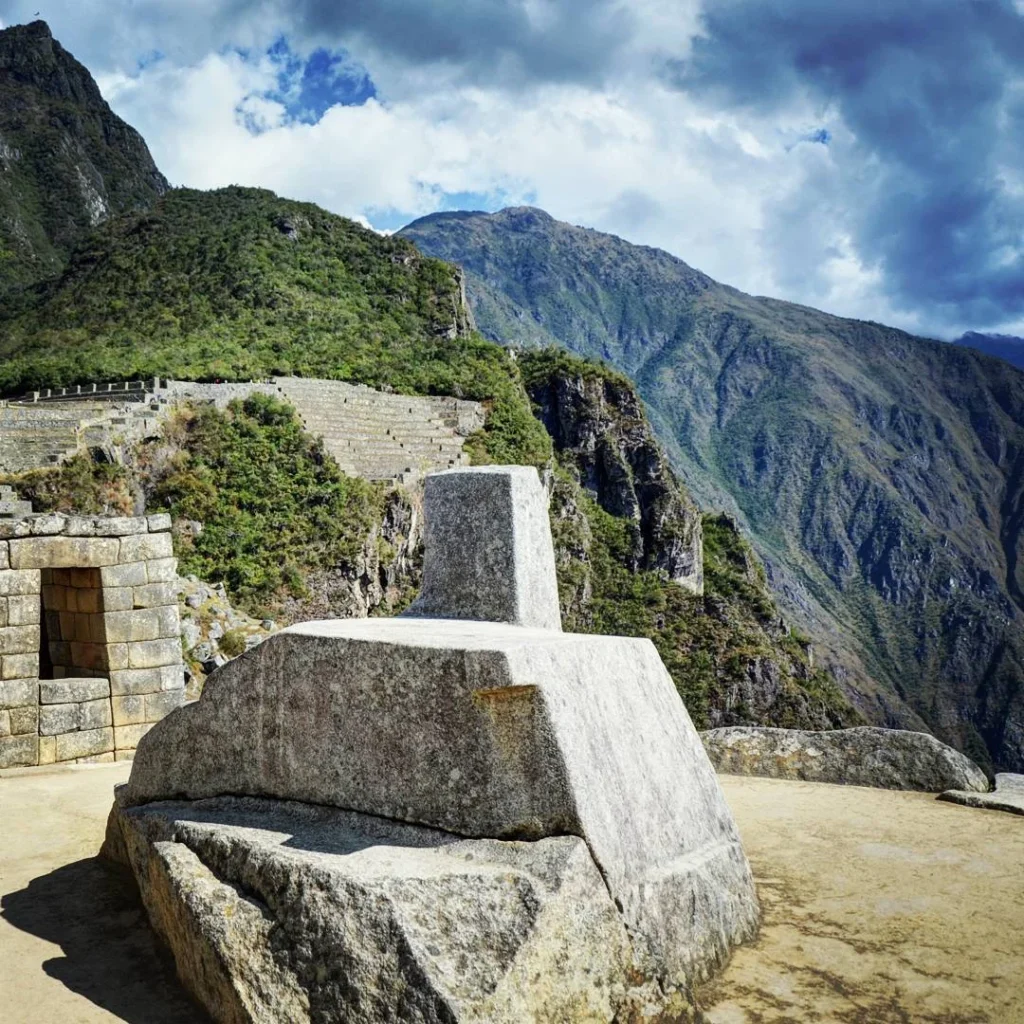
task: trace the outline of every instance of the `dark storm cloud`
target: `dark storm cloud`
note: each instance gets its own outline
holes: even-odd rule
[[[880,266],[893,300],[904,307],[942,309],[946,319],[992,324],[1024,312],[1024,197],[1021,193],[1024,147],[1024,19],[1010,0],[866,0],[851,4],[827,0],[715,0],[705,6],[703,29],[688,60],[670,64],[670,76],[677,86],[717,106],[747,107],[770,117],[808,97],[823,112],[832,111],[854,135],[856,144],[835,159],[849,162],[840,171],[841,186],[848,191],[847,224],[862,262]]]

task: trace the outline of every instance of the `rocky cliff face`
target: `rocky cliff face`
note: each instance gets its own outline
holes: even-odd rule
[[[111,111],[88,71],[54,40],[46,23],[39,21],[0,30],[0,292],[49,277],[60,271],[72,246],[109,215],[147,207],[169,187],[140,135]]]
[[[609,514],[629,521],[627,562],[632,570],[652,570],[664,573],[668,580],[695,593],[703,593],[703,544],[700,512],[674,475],[647,422],[639,397],[627,378],[600,369],[595,363],[562,361],[553,350],[537,356],[525,355],[521,361],[526,385],[537,415],[553,439],[556,450],[574,466],[581,487]]]
[[[822,643],[821,655],[843,673],[847,690],[865,713],[880,723],[929,728],[989,768],[1024,766],[1024,494],[1024,375],[1012,367],[971,350],[777,301],[751,297],[715,282],[669,254],[558,222],[539,211],[515,209],[493,214],[434,215],[401,232],[428,253],[463,265],[469,298],[482,333],[511,345],[553,344],[604,360],[633,377],[672,462],[702,505],[727,509],[750,534],[790,615]]]

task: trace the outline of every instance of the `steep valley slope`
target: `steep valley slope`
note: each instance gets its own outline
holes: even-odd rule
[[[444,213],[423,218],[400,232],[426,252],[463,266],[470,305],[481,333],[508,345],[530,347],[556,345],[611,364],[635,380],[661,439],[690,489],[706,507],[724,507],[748,528],[790,613],[825,643],[858,706],[874,720],[913,727],[922,723],[984,764],[1011,770],[1024,768],[1024,373],[1001,361],[962,347],[922,339],[878,324],[848,320],[782,301],[752,297],[714,281],[669,254],[559,222],[532,207],[495,213]]]

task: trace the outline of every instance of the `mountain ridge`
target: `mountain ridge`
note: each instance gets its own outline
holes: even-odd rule
[[[1024,624],[1020,600],[1022,577],[1021,489],[1024,472],[1024,379],[1019,370],[985,355],[865,321],[854,321],[719,284],[672,255],[519,210],[452,218],[442,214],[401,229],[421,250],[463,266],[468,296],[480,331],[494,340],[529,348],[553,344],[603,361],[634,378],[660,436],[685,482],[703,504],[728,508],[748,528],[778,590],[803,626],[831,637],[831,654],[864,712],[888,724],[928,727],[978,758],[1018,767],[1024,764]]]

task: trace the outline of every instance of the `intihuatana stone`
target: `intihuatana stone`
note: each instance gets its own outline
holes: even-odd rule
[[[426,478],[424,500],[424,567],[421,594],[405,614],[419,617],[482,620],[549,629],[561,630],[554,556],[547,509],[547,497],[535,469],[528,467],[476,467],[432,474]]]
[[[537,472],[519,468],[446,473],[428,479],[426,576],[434,588],[422,606],[447,617],[312,621],[284,630],[210,675],[200,700],[173,712],[140,739],[130,780],[119,795],[111,830],[128,838],[158,814],[175,816],[143,856],[130,857],[142,888],[166,877],[154,921],[180,937],[179,969],[193,975],[215,962],[232,981],[198,993],[218,1020],[291,1019],[284,1008],[304,1005],[293,980],[309,995],[312,1019],[349,1020],[349,999],[365,999],[363,1020],[486,1021],[614,1019],[619,1010],[607,992],[640,988],[659,995],[658,1013],[679,1011],[691,986],[723,963],[731,947],[756,932],[758,909],[749,867],[713,769],[666,669],[649,640],[563,634],[558,627],[550,536]],[[162,812],[159,802],[219,800],[224,794],[318,805],[424,828],[448,832],[445,843],[474,861],[466,871],[442,867],[443,885],[426,884],[438,861],[391,849],[409,844],[387,838],[354,860],[345,858],[368,843],[356,838],[317,843],[317,870],[283,856],[279,835],[268,844],[254,832],[295,833],[274,821],[279,809],[261,803],[235,855],[220,857],[237,836],[214,805],[214,839],[182,840],[196,805]],[[246,954],[223,953],[226,944],[244,950],[276,941],[246,909],[240,937],[212,911],[218,886],[236,884],[241,862],[266,866],[245,871],[244,884],[289,921],[317,918],[294,942],[311,963],[353,962],[353,952],[338,953],[340,937],[360,950],[348,972],[355,992],[331,988],[323,1010],[302,973],[281,979],[278,1016],[224,1008],[254,978]],[[520,926],[504,914],[509,885],[519,893],[513,904],[543,910],[546,898],[525,875],[549,877],[555,892],[572,892],[578,920],[605,921],[610,905],[622,933],[593,924],[600,954],[561,910],[534,921],[535,939],[514,938]],[[565,999],[575,999],[577,960],[547,950],[526,958],[534,966],[507,974],[524,944],[563,932],[596,964],[584,1011],[538,1010],[557,1003],[563,963]],[[378,976],[397,942],[417,964],[413,974]],[[402,910],[393,929],[364,908],[400,907],[415,894],[416,910]],[[557,848],[575,866],[558,882],[546,867]],[[323,896],[331,886],[312,883],[325,872],[345,897]],[[461,530],[430,529],[431,518],[461,522]],[[293,911],[263,888],[285,886]],[[496,599],[484,586],[493,571],[502,571]],[[503,863],[501,885],[492,886],[491,862]],[[649,1007],[623,1019],[658,1019]],[[532,616],[553,629],[514,624]],[[160,844],[172,840],[190,847],[173,853]],[[445,923],[448,906],[456,907],[452,935]],[[417,921],[415,942],[406,932],[406,920]],[[629,954],[615,952],[625,935]]]
[[[762,776],[893,789],[938,792],[949,788],[985,792],[990,788],[986,774],[967,757],[928,734],[870,727],[825,731],[811,731],[745,726],[714,729],[701,734],[712,763],[723,773]]]

